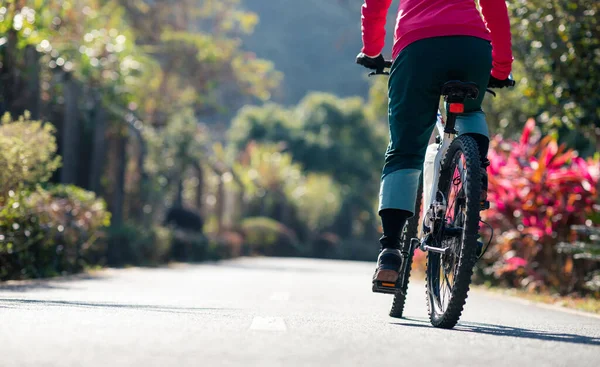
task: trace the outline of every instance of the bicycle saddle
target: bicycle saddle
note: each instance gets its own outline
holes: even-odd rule
[[[447,82],[442,86],[441,95],[447,96],[449,102],[460,102],[466,99],[476,99],[479,94],[479,90],[477,84],[473,82],[464,82],[457,80],[453,80]]]

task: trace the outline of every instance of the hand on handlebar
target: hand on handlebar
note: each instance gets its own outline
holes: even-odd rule
[[[356,59],[356,63],[365,67],[369,69],[375,70],[375,72],[370,74],[371,75],[384,74],[388,74],[384,71],[386,67],[387,68],[391,67],[391,62],[386,60],[381,54],[374,58],[368,56],[361,52],[357,55]]]
[[[488,88],[497,88],[512,87],[515,85],[515,81],[510,77],[507,78],[503,80],[498,79],[490,75],[490,78],[488,84]]]
[[[374,58],[368,56],[361,52],[357,55],[356,59],[356,63],[365,67],[369,69],[376,70],[383,70],[386,66],[385,59],[381,54]]]

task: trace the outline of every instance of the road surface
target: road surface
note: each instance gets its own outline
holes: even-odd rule
[[[423,282],[412,281],[405,315],[409,318],[400,320],[387,317],[392,296],[370,293],[370,285],[373,263],[300,259],[244,258],[215,264],[177,266],[173,268],[109,270],[98,274],[59,280],[0,285],[0,367],[49,366],[392,366],[600,366],[600,318],[563,312],[480,291],[472,291],[460,323],[453,331],[434,329],[428,324]]]

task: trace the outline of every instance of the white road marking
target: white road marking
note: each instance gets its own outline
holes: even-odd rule
[[[290,293],[288,292],[276,292],[271,295],[270,298],[271,301],[288,301],[290,298]]]
[[[282,317],[254,317],[249,330],[268,331],[287,331],[287,327]]]

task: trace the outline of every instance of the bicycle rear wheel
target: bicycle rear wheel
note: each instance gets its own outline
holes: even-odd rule
[[[442,195],[446,202],[446,216],[437,223],[432,234],[433,246],[448,249],[445,254],[429,251],[427,257],[427,298],[430,320],[433,326],[441,328],[451,328],[455,326],[461,315],[468,293],[474,266],[477,260],[476,254],[480,215],[480,197],[481,187],[480,158],[477,144],[474,139],[468,136],[460,136],[453,141],[446,154],[441,169],[437,195]]]
[[[400,280],[401,286],[395,293],[391,309],[389,315],[395,318],[402,318],[407,292],[412,264],[415,248],[412,244],[412,239],[418,237],[418,229],[422,203],[423,181],[423,175],[421,174],[417,193],[417,197],[415,205],[415,215],[407,221],[403,231],[401,252],[402,252],[403,261],[400,273]]]

